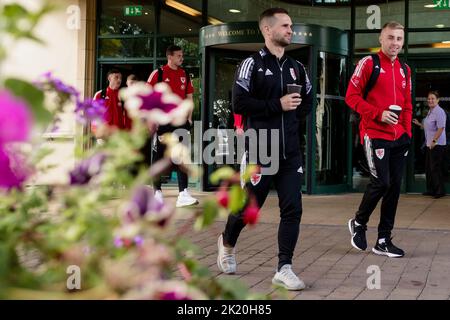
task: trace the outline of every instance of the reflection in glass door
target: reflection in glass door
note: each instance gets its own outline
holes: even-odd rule
[[[213,50],[210,51],[211,67],[209,74],[209,83],[207,83],[208,89],[207,88],[208,96],[207,129],[213,129],[217,130],[216,138],[222,141],[212,141],[208,143],[216,143],[217,148],[214,151],[214,163],[206,166],[205,177],[208,177],[217,169],[225,165],[220,163],[219,156],[225,164],[225,160],[230,158],[229,152],[233,152],[228,144],[232,142],[228,140],[227,130],[232,130],[234,127],[234,121],[231,102],[232,100],[232,89],[235,72],[240,62],[249,56],[254,52],[239,51],[235,50]],[[204,190],[211,190],[215,187],[210,183],[209,179],[204,179]],[[233,168],[238,169],[236,155],[232,155],[235,164]]]
[[[445,60],[440,62],[440,66],[422,67],[422,63],[418,64],[419,68],[416,69],[415,82],[415,104],[413,107],[413,117],[421,122],[426,117],[429,110],[427,103],[427,93],[431,90],[437,90],[440,95],[439,105],[448,113],[450,110],[450,61],[445,62]],[[423,130],[417,126],[412,125],[412,131],[413,135],[410,168],[407,181],[407,192],[422,192],[426,191],[425,161],[425,139]],[[449,142],[447,137],[447,151],[446,166],[447,164],[446,189],[448,194],[450,190],[450,159]]]
[[[343,56],[323,52],[319,52],[317,67],[317,103],[314,116],[315,120],[314,136],[316,147],[314,163],[315,167],[315,174],[316,190],[320,193],[325,186],[328,190],[331,188],[336,188],[335,192],[347,190],[348,171],[347,167],[348,151],[348,131],[347,129],[348,109],[345,103],[346,78],[346,58]]]

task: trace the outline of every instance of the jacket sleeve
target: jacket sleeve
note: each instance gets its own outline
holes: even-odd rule
[[[154,69],[156,70],[153,70],[148,79],[147,82],[149,85],[154,86],[158,81],[158,69]]]
[[[372,72],[373,62],[371,56],[367,56],[360,60],[352,76],[349,84],[347,90],[345,100],[346,104],[353,110],[360,114],[362,117],[366,117],[370,119],[377,119],[381,121],[382,110],[377,108],[369,103],[363,99],[364,93],[365,88],[370,78]]]
[[[243,61],[238,68],[233,87],[232,97],[233,101],[233,112],[241,115],[248,116],[269,117],[274,114],[282,112],[282,109],[280,99],[261,100],[254,98],[250,91],[251,91],[251,79],[255,63],[254,59],[251,57]]]
[[[412,102],[411,93],[412,89],[411,74],[411,69],[407,65],[408,78],[407,80],[405,101],[404,106],[405,111],[402,118],[402,125],[409,136],[411,139],[412,135]]]
[[[100,90],[94,94],[93,100],[100,100],[101,98],[101,94],[102,90]]]
[[[305,68],[304,69],[304,65],[297,61],[295,62],[299,64],[299,72],[304,74],[301,77],[302,81],[303,80],[301,84],[302,86],[301,95],[302,101],[300,105],[296,110],[298,118],[305,117],[311,112],[312,108],[313,97],[312,96],[312,86]]]

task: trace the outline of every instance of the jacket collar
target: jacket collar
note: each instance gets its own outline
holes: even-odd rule
[[[378,54],[380,58],[380,60],[384,60],[390,63],[392,63],[391,59],[380,50]],[[399,60],[398,55],[394,61],[393,61],[394,63]]]
[[[265,46],[261,49],[260,53],[263,53],[260,55],[264,57],[265,55],[273,57],[275,59],[279,59],[276,56],[272,54],[266,46]],[[280,61],[284,61],[286,58],[286,50],[283,55],[279,60]]]

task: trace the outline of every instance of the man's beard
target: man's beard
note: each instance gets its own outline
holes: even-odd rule
[[[286,40],[285,38],[280,37],[278,38],[274,38],[273,42],[277,45],[283,47],[287,47],[291,42],[290,40]]]

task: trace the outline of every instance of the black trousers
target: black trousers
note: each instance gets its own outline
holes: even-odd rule
[[[301,186],[302,172],[299,168],[301,167],[301,159],[299,155],[286,160],[280,159],[280,167],[278,171],[275,175],[262,175],[260,181],[257,183],[248,182],[246,186],[247,191],[255,195],[259,208],[262,208],[265,201],[270,190],[271,182],[273,181],[278,194],[280,211],[280,222],[278,232],[278,245],[279,251],[278,255],[279,259],[278,270],[285,264],[292,264],[292,259],[299,234],[299,228],[302,212]],[[235,215],[231,214],[229,215],[223,236],[225,243],[234,247],[235,246],[240,233],[245,226],[243,219],[243,211]]]
[[[170,169],[170,171],[164,173],[169,173],[176,169],[179,192],[181,192],[188,187],[188,178],[187,174],[180,169],[179,166],[173,165]],[[152,164],[164,157],[164,153],[166,149],[166,145],[161,143],[157,135],[156,140],[153,146],[152,151]],[[153,186],[155,190],[161,190],[162,183],[161,180],[161,175],[157,177],[156,176],[153,182]]]
[[[396,141],[390,141],[379,139],[371,139],[365,137],[364,148],[371,175],[370,179],[356,215],[356,221],[360,224],[366,225],[368,223],[370,216],[382,197],[380,221],[378,227],[378,238],[390,237],[394,225],[404,167],[410,143],[410,137],[406,133]]]
[[[426,176],[427,192],[428,192],[434,195],[440,195],[445,194],[445,173],[447,165],[446,160],[446,146],[441,145],[437,145],[432,149],[427,147],[426,150],[425,166],[426,170]]]

